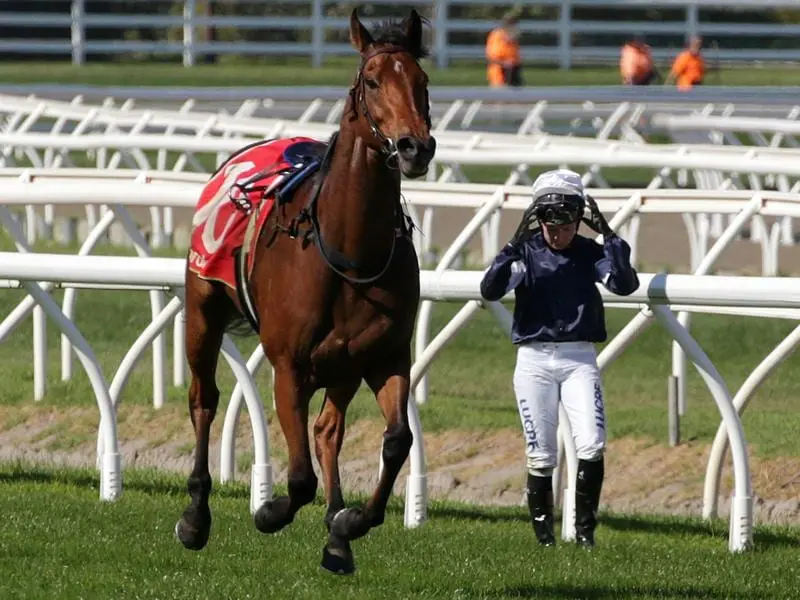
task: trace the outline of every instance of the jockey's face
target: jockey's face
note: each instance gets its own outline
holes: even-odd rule
[[[546,243],[554,250],[564,250],[571,244],[577,232],[578,226],[578,222],[560,225],[541,222],[542,232]]]

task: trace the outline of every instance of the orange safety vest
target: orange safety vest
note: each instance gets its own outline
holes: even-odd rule
[[[495,87],[505,86],[506,84],[503,66],[519,66],[521,63],[520,48],[518,42],[510,39],[502,28],[496,28],[490,32],[487,37],[485,54],[488,61],[487,74],[487,78],[490,86]]]
[[[685,91],[690,89],[695,85],[702,83],[705,75],[705,64],[701,54],[693,54],[690,50],[685,50],[676,57],[671,70],[672,75],[675,76],[678,89]]]

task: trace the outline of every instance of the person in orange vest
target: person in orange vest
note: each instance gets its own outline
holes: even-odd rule
[[[649,85],[657,75],[655,70],[650,46],[637,38],[624,44],[621,50],[620,63],[620,73],[623,85]]]
[[[669,75],[664,84],[668,84],[675,80],[679,90],[684,91],[691,90],[694,86],[703,84],[706,69],[704,59],[701,53],[702,43],[702,38],[699,36],[693,36],[690,40],[687,48],[677,56],[673,64]]]
[[[520,10],[513,10],[505,15],[500,26],[491,31],[487,37],[485,52],[488,63],[487,70],[487,77],[490,87],[522,86],[521,57],[519,41],[519,30]]]

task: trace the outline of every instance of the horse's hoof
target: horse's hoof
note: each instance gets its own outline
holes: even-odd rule
[[[348,543],[343,547],[331,547],[329,543],[323,549],[323,554],[321,563],[321,567],[332,573],[339,575],[350,575],[354,573],[355,567],[353,556]]]
[[[349,541],[354,540],[366,535],[371,527],[363,511],[359,508],[349,508],[340,510],[333,518],[331,522],[330,531],[331,535]]]
[[[263,533],[276,533],[292,522],[294,515],[289,512],[289,500],[288,496],[282,496],[273,501],[265,502],[262,506],[258,508],[254,516],[254,523],[257,529]]]
[[[189,525],[185,519],[181,518],[176,524],[175,529],[175,535],[185,548],[197,551],[202,550],[206,545],[208,541],[210,533],[210,526],[205,528],[197,528]]]

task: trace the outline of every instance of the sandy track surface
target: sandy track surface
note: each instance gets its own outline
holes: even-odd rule
[[[626,438],[610,442],[601,508],[624,512],[701,515],[703,482],[710,446],[692,441],[674,448],[644,440]],[[425,433],[430,497],[489,505],[522,506],[525,481],[525,465],[522,436],[514,430],[456,431]],[[52,409],[46,406],[0,407],[0,461],[22,460],[48,465],[94,466],[98,412],[89,408]],[[170,406],[158,411],[143,407],[121,406],[119,413],[119,433],[124,467],[155,467],[188,475],[192,465],[194,440],[188,416],[182,408]],[[764,460],[751,456],[756,523],[800,524],[800,458],[779,458]],[[341,457],[341,471],[345,492],[370,492],[375,484],[383,423],[362,419],[348,429]],[[251,454],[250,431],[246,418],[240,421],[237,440],[237,479],[247,481]],[[286,447],[276,423],[270,423],[270,440],[275,482],[285,484]],[[727,518],[732,481],[731,464],[725,465],[719,514]],[[216,480],[221,417],[213,428],[212,473]],[[407,462],[394,490],[402,496],[408,470]]]

